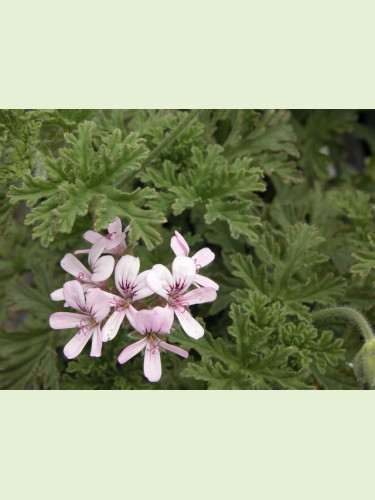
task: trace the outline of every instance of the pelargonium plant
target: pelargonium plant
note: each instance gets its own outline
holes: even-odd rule
[[[103,236],[93,231],[87,231],[83,237],[93,245],[90,249],[76,250],[74,254],[88,254],[88,261],[91,272],[72,254],[66,254],[61,261],[61,268],[78,279],[65,282],[62,288],[51,292],[51,300],[65,300],[65,306],[73,308],[80,313],[64,312],[55,312],[50,317],[50,328],[61,330],[74,328],[78,330],[73,337],[65,346],[63,352],[68,359],[74,359],[80,354],[91,338],[91,357],[101,357],[103,343],[113,340],[123,326],[129,326],[143,336],[139,341],[126,347],[118,356],[119,363],[123,364],[144,349],[144,375],[151,382],[158,382],[162,374],[160,350],[168,350],[184,358],[188,357],[188,352],[161,339],[159,335],[171,335],[175,314],[185,333],[194,339],[198,339],[204,335],[204,328],[194,319],[189,310],[191,305],[212,302],[216,299],[219,286],[213,281],[198,274],[201,267],[213,261],[216,255],[208,248],[203,248],[192,257],[188,257],[189,248],[185,240],[177,231],[171,240],[171,246],[176,256],[172,263],[172,273],[164,265],[156,264],[151,269],[140,272],[140,258],[127,254],[126,233],[129,227],[122,233],[121,218],[117,217],[108,227],[108,235]],[[114,254],[114,256],[101,256],[106,253]],[[161,301],[154,298],[155,294],[161,297]]]
[[[0,110],[0,389],[199,390],[203,389],[278,390],[366,390],[375,388],[374,281],[375,277],[375,139],[373,110],[40,110]]]

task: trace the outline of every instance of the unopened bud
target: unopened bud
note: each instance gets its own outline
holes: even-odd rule
[[[364,383],[367,383],[371,386],[375,386],[375,338],[366,342],[356,356],[353,361],[355,374],[358,380]]]

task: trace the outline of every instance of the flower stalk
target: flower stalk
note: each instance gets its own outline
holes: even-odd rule
[[[346,306],[339,306],[335,307],[332,307],[316,311],[311,313],[313,321],[333,316],[344,316],[352,321],[357,324],[361,331],[366,341],[372,341],[375,337],[372,328],[366,319],[361,313],[354,309]]]
[[[365,343],[355,357],[353,361],[353,370],[358,380],[371,386],[375,386],[375,335],[370,325],[364,316],[356,310],[349,307],[339,306],[320,310],[312,313],[312,317],[313,321],[325,318],[331,316],[343,316],[349,319],[358,325],[365,339]]]

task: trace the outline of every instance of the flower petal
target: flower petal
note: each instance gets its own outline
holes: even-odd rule
[[[104,343],[111,340],[116,336],[123,321],[125,317],[125,309],[120,311],[114,311],[107,321],[102,329],[102,339]]]
[[[101,356],[102,346],[102,335],[99,324],[93,329],[92,342],[90,356],[93,357],[99,357]]]
[[[123,233],[119,233],[121,234],[114,235],[110,238],[105,238],[106,242],[105,251],[109,251],[115,248],[125,241],[125,234]]]
[[[108,233],[121,233],[122,231],[122,226],[121,219],[118,217],[116,217],[114,221],[114,222],[108,224]]]
[[[170,245],[172,249],[176,256],[188,256],[190,249],[186,241],[181,234],[176,231],[175,230],[175,235],[171,239]]]
[[[215,255],[209,248],[205,247],[197,252],[192,258],[196,265],[200,267],[200,268],[205,266],[212,262],[215,258]]]
[[[147,284],[149,288],[159,295],[165,298],[168,298],[170,290],[172,290],[174,286],[174,280],[169,270],[165,266],[158,264],[153,266],[152,270],[149,271],[147,275]]]
[[[107,297],[109,300],[110,306],[113,307],[124,304],[125,302],[124,298],[121,296],[116,295],[109,292],[107,292],[103,290],[103,292]]]
[[[147,282],[147,276],[150,271],[144,271],[137,276],[134,282],[134,287],[132,291],[133,299],[134,300],[139,300],[149,296],[153,294],[155,292],[150,288],[148,287]]]
[[[160,351],[158,347],[148,341],[145,351],[144,364],[144,374],[147,379],[151,382],[156,382],[160,380],[162,373],[161,361],[160,356]]]
[[[195,277],[196,273],[196,267],[192,259],[188,257],[183,256],[179,256],[174,259],[172,266],[172,272],[176,287],[178,287],[180,294],[187,290],[192,283]]]
[[[169,334],[173,324],[174,320],[174,312],[173,308],[168,305],[165,307],[158,307],[154,309],[161,309],[162,313],[160,312],[161,316],[159,329],[155,332],[162,334]]]
[[[183,301],[188,303],[189,305],[205,303],[214,301],[217,297],[217,292],[212,288],[205,287],[201,288],[198,288],[187,293],[183,295]]]
[[[102,235],[97,232],[91,230],[84,232],[83,238],[87,241],[93,244],[100,238],[102,238]]]
[[[72,254],[68,253],[63,258],[60,263],[62,268],[67,272],[72,275],[86,281],[91,281],[91,274],[83,264]]]
[[[154,331],[154,318],[158,316],[157,310],[155,313],[156,308],[149,310],[145,309],[138,311],[135,316],[135,326],[137,331],[143,334],[149,333]]]
[[[123,239],[120,244],[119,244],[113,248],[112,248],[107,252],[122,258],[127,247],[126,242],[125,244],[125,239]]]
[[[55,301],[65,300],[64,299],[63,288],[61,288],[54,291],[50,294],[51,299]]]
[[[93,328],[85,332],[85,333],[81,330],[66,344],[63,351],[65,356],[69,359],[72,359],[76,357],[81,353],[85,346],[91,338],[93,332]]]
[[[91,249],[80,249],[82,250],[78,250],[74,251],[75,256],[76,255],[81,254],[89,254],[90,250]]]
[[[204,334],[204,330],[202,326],[195,320],[187,310],[181,312],[175,309],[175,313],[182,327],[187,334],[191,337],[195,339],[201,338]]]
[[[194,279],[194,284],[200,285],[200,286],[213,288],[215,290],[219,290],[219,285],[215,282],[209,278],[206,277],[199,274],[196,274],[195,278]]]
[[[126,309],[125,312],[127,318],[131,326],[136,330],[135,318],[138,311],[130,304]]]
[[[188,351],[187,351],[176,346],[165,342],[163,341],[162,340],[159,344],[159,346],[176,354],[184,358],[188,358],[189,355]]]
[[[57,329],[81,328],[85,324],[90,321],[90,317],[85,314],[81,314],[68,312],[56,312],[51,315],[49,321],[51,328]]]
[[[92,270],[94,270],[96,262],[97,262],[104,249],[106,245],[106,240],[103,236],[94,243],[89,252],[88,259],[89,265]]]
[[[127,298],[131,297],[131,290],[139,271],[140,265],[140,259],[129,255],[125,256],[121,257],[117,264],[115,271],[115,281],[117,289]]]
[[[83,289],[81,284],[75,280],[66,282],[63,286],[63,290],[64,298],[67,304],[71,307],[79,311],[86,312],[86,303]]]
[[[108,314],[110,310],[110,304],[108,298],[102,290],[96,288],[88,291],[86,297],[86,308],[88,313],[94,318],[97,323],[100,323]]]
[[[115,262],[113,257],[108,255],[109,256],[104,256],[99,258],[96,262],[93,268],[93,273],[91,277],[92,281],[97,282],[104,281],[110,277],[112,273],[114,268]]]
[[[159,306],[149,310],[145,309],[138,311],[135,317],[135,322],[136,330],[144,334],[152,332],[166,334],[170,333],[170,330],[173,323],[173,310],[168,307],[159,307]]]
[[[97,288],[100,288],[100,283],[93,283],[89,282],[91,283],[81,283],[84,293],[87,293],[89,290]]]
[[[118,363],[123,364],[140,352],[146,346],[147,342],[147,338],[146,337],[128,346],[122,351],[118,357]]]

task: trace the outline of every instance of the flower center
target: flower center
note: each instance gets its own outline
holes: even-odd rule
[[[186,280],[185,279],[176,281],[175,282],[174,284],[170,286],[169,293],[173,298],[173,296],[177,296],[185,289],[186,285]]]
[[[160,340],[157,336],[155,332],[151,332],[147,334],[147,340],[148,344],[147,348],[150,352],[151,350],[151,355],[155,355],[156,351],[160,351],[159,345],[161,341]]]
[[[189,308],[189,303],[184,300],[183,296],[179,296],[181,297],[172,298],[169,302],[169,303],[174,309],[179,311],[179,312],[183,313],[188,306]]]
[[[135,284],[130,282],[131,281],[124,281],[126,282],[121,282],[120,285],[121,291],[123,296],[130,301],[132,301],[137,292]]]
[[[97,323],[93,317],[89,317],[86,319],[82,319],[77,327],[79,328],[79,330],[78,334],[82,334],[81,333],[86,336],[92,329],[92,328],[96,326]]]
[[[117,298],[114,305],[115,309],[115,311],[119,312],[124,310],[129,307],[130,303],[130,300],[128,300]]]

